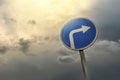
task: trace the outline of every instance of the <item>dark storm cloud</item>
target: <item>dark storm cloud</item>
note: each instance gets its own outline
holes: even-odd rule
[[[19,63],[16,71],[15,69],[11,71],[12,70],[3,71],[5,70],[0,70],[0,74],[2,74],[0,76],[1,80],[22,80],[20,79],[25,80],[35,80],[33,79],[39,80],[41,76],[41,80],[42,79],[41,74],[43,71],[38,69],[38,68],[28,64],[23,63]]]
[[[104,41],[98,41],[94,47],[90,49],[89,48],[86,52],[88,66],[90,75],[91,75],[91,80],[119,80],[120,78],[120,67],[119,69],[120,65],[119,63],[120,61],[120,53],[119,55],[120,49],[120,44],[116,42],[112,41],[102,40]]]
[[[120,49],[120,44],[119,42],[104,40],[102,41],[97,41],[95,45],[85,51],[85,53],[87,61],[88,69],[90,76],[91,80],[119,80],[120,78],[120,67],[119,69],[120,65],[119,63],[120,61],[120,53],[119,55]],[[76,54],[76,58],[74,59],[74,56],[70,56],[70,58],[65,57],[66,53],[63,57],[63,59],[61,58],[63,60],[60,60],[64,63],[66,63],[67,59],[69,61],[69,58],[71,61],[71,59],[77,60],[80,64],[79,59],[79,54]],[[58,75],[57,80],[59,80],[59,78],[63,80],[68,79],[70,78],[66,75],[66,76],[59,76]],[[72,75],[73,74],[72,76],[80,77],[78,76],[80,75],[76,76],[73,71]],[[79,72],[79,71],[74,72],[77,73],[81,74]],[[75,78],[74,78],[76,80],[80,80]],[[62,52],[64,52],[63,49]],[[74,62],[71,63],[74,64]],[[65,75],[67,73],[63,74]],[[72,52],[75,53],[77,52]]]
[[[24,40],[26,39],[22,38],[20,39],[18,44],[21,46],[20,50],[25,53],[29,50],[30,45],[30,41],[28,40]]]
[[[67,65],[65,63],[64,65],[62,64],[56,63],[56,58],[52,56],[54,56],[54,54],[48,54],[45,56],[40,56],[32,57],[28,57],[26,56],[27,59],[24,60],[24,58],[21,60],[16,60],[12,62],[14,63],[8,63],[4,69],[0,69],[0,79],[5,80],[22,80],[20,79],[25,80],[60,80],[60,79],[64,80],[68,79],[71,80],[75,79],[78,80],[82,79],[81,67],[79,63],[75,63]],[[52,61],[51,59],[52,57]],[[44,63],[43,61],[44,59]]]
[[[99,34],[100,34],[99,38],[102,39],[112,40],[117,41],[120,39],[120,34],[119,36],[120,32],[120,26],[119,28],[120,24],[120,7],[119,3],[120,5],[120,0],[97,0],[95,5],[93,5],[92,9],[84,13],[87,13],[84,15],[87,15],[92,18],[92,19],[97,25],[99,29]]]
[[[57,62],[59,61],[56,61],[59,56],[63,54],[52,54],[49,52],[50,54],[41,55],[28,57],[29,56],[24,56],[26,57],[21,59],[23,60],[16,60],[11,63],[6,64],[6,67],[8,67],[8,69],[0,69],[0,79],[3,80],[24,80],[61,80],[83,80],[83,75],[78,52],[74,51],[67,51],[75,54],[77,55],[72,56],[69,54],[64,54],[63,57],[65,57],[62,61],[64,64]],[[119,80],[120,76],[120,67],[119,63],[120,59],[120,53],[119,55],[120,49],[120,43],[118,42],[103,40],[104,41],[99,41],[93,46],[84,52],[86,56],[88,68],[91,79],[92,80]],[[59,50],[62,50],[58,52],[64,52],[66,53],[66,50],[62,49]],[[73,61],[74,59],[74,56],[76,56],[75,61],[77,58],[77,62]],[[65,64],[66,63],[67,63],[69,62],[72,64]],[[66,57],[67,55],[68,57],[67,59]],[[10,66],[12,65],[13,67]],[[69,57],[70,55],[70,59]],[[72,58],[73,60],[71,60]]]
[[[82,74],[78,68],[78,66],[76,70],[76,67],[73,68],[71,69],[73,70],[69,70],[69,71],[62,74],[58,76],[56,76],[51,80],[84,80]],[[79,68],[80,68],[80,67],[79,66]],[[74,73],[74,74],[73,75],[73,73]]]

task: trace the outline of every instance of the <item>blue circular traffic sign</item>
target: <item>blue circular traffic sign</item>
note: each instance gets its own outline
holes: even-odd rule
[[[73,50],[83,50],[91,46],[95,41],[96,40],[98,31],[97,31],[96,27],[90,20],[83,18],[79,18],[72,20],[66,24],[65,23],[63,30],[62,28],[61,37],[62,41],[66,47],[67,47]]]

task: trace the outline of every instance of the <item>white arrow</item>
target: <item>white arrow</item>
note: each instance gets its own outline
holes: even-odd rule
[[[78,29],[72,30],[69,35],[71,47],[73,50],[75,48],[73,36],[74,34],[79,32],[83,32],[83,34],[87,32],[90,28],[91,27],[87,26],[82,25],[82,27]]]

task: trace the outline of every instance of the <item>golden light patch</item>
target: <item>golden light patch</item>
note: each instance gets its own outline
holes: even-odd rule
[[[6,0],[7,2],[7,9],[6,9],[9,16],[14,22],[16,21],[16,23],[10,24],[13,25],[9,27],[11,27],[15,30],[16,34],[17,35],[23,37],[34,35],[40,35],[44,36],[45,35],[49,35],[58,34],[58,29],[60,32],[61,26],[61,24],[64,24],[64,21],[67,20],[72,17],[77,16],[81,16],[80,12],[84,11],[85,10],[89,9],[92,3],[90,1],[92,0],[15,0],[9,1],[11,0]]]
[[[46,6],[52,3],[54,0],[35,0],[33,2],[35,1],[36,5],[39,6]]]

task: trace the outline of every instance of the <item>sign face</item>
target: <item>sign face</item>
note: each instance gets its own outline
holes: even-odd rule
[[[91,46],[95,41],[97,37],[97,33],[98,33],[96,28],[94,24],[89,20],[84,18],[78,18],[73,20],[72,20],[66,24],[65,24],[63,29],[62,30],[61,34],[61,38],[65,46],[70,49],[75,50],[83,50]]]

